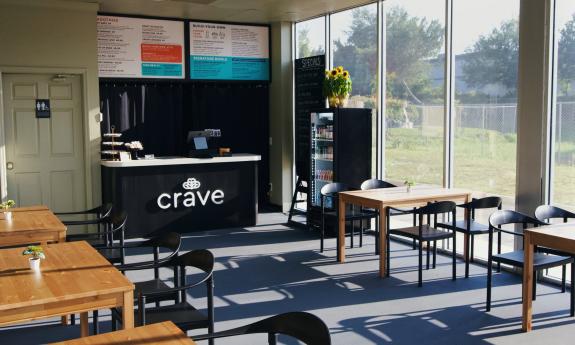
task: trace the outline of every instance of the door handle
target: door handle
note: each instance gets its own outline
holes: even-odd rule
[[[14,163],[12,162],[7,162],[6,166],[7,170],[13,170],[14,168]]]

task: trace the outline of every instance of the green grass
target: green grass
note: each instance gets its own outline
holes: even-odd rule
[[[516,170],[516,134],[503,134],[497,131],[468,128],[458,128],[455,133],[454,154],[454,186],[467,189],[511,197],[515,196]],[[386,137],[386,176],[392,179],[403,180],[408,178],[420,183],[428,183],[441,184],[443,173],[443,132],[440,127],[419,129],[392,128],[388,130]],[[562,163],[556,166],[555,174],[554,203],[569,205],[575,205],[575,166]],[[572,150],[575,144],[562,143],[561,151]]]

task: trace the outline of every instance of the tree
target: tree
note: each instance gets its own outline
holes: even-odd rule
[[[305,57],[314,56],[323,54],[320,47],[312,48],[308,37],[309,33],[309,28],[304,28],[298,31],[297,42],[298,45],[297,50],[298,58]]]
[[[558,45],[558,81],[559,89],[564,96],[571,91],[570,86],[575,80],[575,14],[573,14],[572,18],[567,22],[564,28],[560,32],[560,37]]]
[[[478,88],[482,88],[489,85],[501,85],[506,88],[510,96],[516,94],[518,63],[519,36],[518,31],[518,20],[510,20],[502,23],[499,27],[494,29],[487,35],[481,35],[472,47],[466,50],[465,62],[462,66],[463,78],[467,85]]]
[[[411,16],[403,9],[399,7],[392,7],[386,13],[386,52],[387,88],[388,98],[411,98],[415,92],[423,99],[433,98],[433,92],[430,87],[429,72],[431,65],[431,59],[437,57],[443,45],[444,28],[439,22]],[[354,84],[354,94],[369,95],[375,94],[375,90],[377,78],[377,13],[363,7],[352,10],[352,21],[345,40],[339,39],[334,42],[334,66],[342,65],[350,71]]]

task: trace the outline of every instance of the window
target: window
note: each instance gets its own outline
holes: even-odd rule
[[[391,0],[384,2],[385,10],[384,36],[386,51],[386,72],[385,117],[386,130],[385,137],[385,175],[386,179],[402,182],[406,179],[411,179],[418,183],[443,184],[443,142],[444,138],[445,90],[444,84],[445,62],[444,46],[445,42],[445,0]]]
[[[554,161],[553,171],[554,175],[552,190],[554,203],[565,208],[575,209],[575,3],[571,0],[557,0],[556,15],[557,58],[555,111]]]
[[[377,30],[377,7],[375,3],[331,15],[330,28],[333,62],[333,67],[342,66],[349,71],[353,82],[351,95],[346,106],[358,108],[376,108],[377,96],[377,42],[378,37]]]
[[[516,177],[516,124],[517,96],[519,0],[486,0],[478,2],[455,0],[453,12],[453,45],[455,78],[454,82],[455,92],[454,155],[453,167],[454,186],[474,190],[478,197],[485,195],[497,195],[503,197],[503,209],[514,209],[514,204]],[[478,257],[487,257],[487,236],[478,236],[475,240],[475,252]],[[514,240],[511,235],[503,235],[503,252],[514,249]],[[486,222],[490,211],[484,214],[476,214],[481,221]]]
[[[560,207],[575,211],[575,3],[571,0],[556,0],[555,35],[557,42],[555,71],[556,75],[555,82],[554,117],[553,122],[554,126],[553,149],[554,154],[552,170],[553,178],[551,187],[552,195],[552,203]],[[557,279],[561,279],[561,268],[549,269],[548,276]],[[567,274],[568,281],[571,275]],[[570,272],[569,266],[566,272]]]
[[[345,107],[374,109],[372,120],[372,176],[376,177],[377,167],[377,121],[376,117],[378,80],[377,73],[378,42],[377,23],[377,4],[372,4],[333,14],[330,18],[330,30],[333,67],[341,66],[350,72],[353,84],[351,94]]]
[[[301,58],[325,54],[325,17],[319,17],[317,18],[297,23],[296,26],[296,58]]]

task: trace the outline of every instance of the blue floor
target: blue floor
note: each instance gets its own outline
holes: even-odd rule
[[[374,238],[367,235],[364,247],[347,250],[348,260],[344,265],[335,263],[335,239],[327,239],[325,252],[320,254],[318,235],[305,230],[288,228],[284,223],[287,218],[280,213],[260,214],[260,224],[255,228],[222,230],[185,236],[183,247],[185,251],[198,248],[206,248],[212,250],[217,259],[215,278],[215,299],[216,331],[238,326],[286,311],[303,310],[311,312],[322,318],[330,328],[333,344],[572,344],[575,333],[575,318],[569,318],[569,293],[562,294],[556,287],[539,284],[538,297],[534,304],[534,331],[528,334],[521,333],[521,278],[508,273],[494,274],[493,310],[487,314],[484,307],[485,297],[486,271],[484,267],[472,265],[470,279],[463,278],[464,264],[458,260],[458,279],[452,282],[450,258],[439,255],[437,269],[423,272],[424,284],[422,288],[417,287],[417,251],[398,243],[392,243],[391,278],[378,279],[378,259],[373,253]],[[0,329],[0,344],[37,344],[71,339],[79,336],[79,326],[60,326],[58,320],[52,319]],[[248,336],[218,340],[216,344],[266,344],[266,336]],[[201,289],[192,293],[193,301],[201,307],[205,306],[205,291]],[[101,331],[109,331],[110,325],[108,311],[101,311]],[[152,272],[139,272],[128,276],[135,281],[145,279]],[[297,344],[294,340],[281,337],[280,344]],[[130,260],[142,260],[143,256],[133,252]]]

